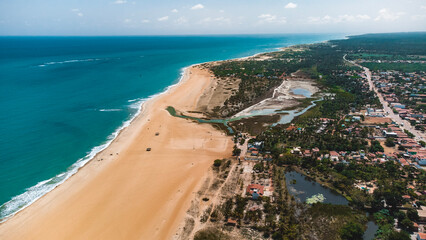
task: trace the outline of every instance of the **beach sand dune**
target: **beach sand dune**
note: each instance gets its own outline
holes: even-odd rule
[[[209,73],[197,67],[187,68],[182,82],[165,93],[145,103],[143,111],[113,142],[108,148],[99,154],[76,174],[54,190],[4,223],[0,225],[0,239],[156,239],[170,239],[183,219],[196,191],[201,185],[214,159],[229,157],[233,147],[231,138],[207,124],[198,124],[186,119],[173,117],[165,110],[167,106],[172,106],[181,111],[189,111],[195,109],[198,99],[210,82]]]

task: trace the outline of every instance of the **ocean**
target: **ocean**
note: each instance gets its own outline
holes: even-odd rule
[[[193,64],[210,61],[236,58],[274,50],[280,47],[343,38],[344,34],[288,34],[281,35],[186,36],[106,37],[0,37],[0,219],[4,220],[27,206],[53,189],[72,175],[98,152],[105,148],[123,127],[127,126],[135,115],[139,113],[140,106],[145,100],[158,94],[179,81],[183,68]]]

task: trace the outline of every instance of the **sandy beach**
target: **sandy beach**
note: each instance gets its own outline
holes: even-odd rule
[[[145,103],[142,112],[131,124],[128,128],[124,129],[108,148],[99,154],[77,173],[60,186],[8,220],[0,225],[0,239],[170,239],[176,233],[177,227],[181,223],[195,193],[202,183],[214,159],[230,156],[233,144],[232,139],[208,124],[199,124],[185,119],[173,117],[165,110],[167,106],[172,106],[181,111],[194,110],[201,95],[210,84],[210,72],[194,66],[186,70],[183,80],[168,91]]]

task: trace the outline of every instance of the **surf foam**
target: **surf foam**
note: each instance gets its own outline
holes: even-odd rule
[[[36,201],[51,191],[64,182],[76,173],[99,153],[107,148],[116,138],[122,130],[129,126],[136,117],[141,114],[143,108],[143,104],[147,101],[165,93],[180,83],[184,77],[184,74],[187,67],[181,69],[181,73],[178,82],[167,87],[161,92],[148,97],[149,98],[141,98],[128,100],[131,104],[127,107],[138,110],[127,120],[110,135],[108,137],[105,143],[98,146],[93,147],[89,153],[84,157],[79,159],[65,171],[49,179],[42,181],[31,187],[26,189],[24,193],[13,197],[12,199],[0,206],[0,223],[4,222]],[[99,109],[102,110],[122,110],[120,109]]]

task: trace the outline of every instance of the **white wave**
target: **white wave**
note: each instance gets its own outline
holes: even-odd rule
[[[122,111],[122,109],[99,109],[99,111],[104,112],[113,112]]]
[[[47,180],[41,181],[34,186],[29,188],[23,193],[14,197],[10,200],[0,206],[0,223],[4,222],[36,201],[51,191],[64,182],[78,171],[82,167],[95,157],[99,153],[107,148],[116,138],[123,129],[127,128],[136,117],[141,114],[145,102],[167,92],[173,87],[179,84],[182,81],[186,67],[181,70],[181,75],[178,82],[165,88],[164,91],[145,98],[134,99],[133,103],[127,107],[138,109],[134,115],[132,116],[113,132],[107,139],[106,143],[93,147],[89,153],[84,157],[79,159],[64,172],[57,175]]]
[[[23,193],[14,197],[10,200],[0,206],[0,224],[27,207],[64,182],[92,159],[100,152],[107,148],[119,134],[122,130],[129,126],[132,121],[139,115],[141,114],[143,108],[143,104],[147,101],[167,92],[174,87],[181,83],[184,78],[184,75],[187,68],[207,62],[201,62],[182,68],[181,71],[180,76],[177,82],[165,88],[163,92],[150,96],[147,98],[143,98],[128,100],[128,102],[134,102],[127,107],[138,109],[134,115],[133,115],[112,133],[107,139],[106,143],[93,147],[89,153],[84,157],[79,159],[64,172],[59,174],[52,178],[38,183],[34,186],[29,188]],[[60,62],[53,62],[45,63],[44,65],[60,64],[83,61],[91,61],[102,60],[100,59],[84,59],[82,60],[71,60]]]
[[[5,221],[30,205],[51,191],[64,182],[78,171],[82,167],[86,164],[98,154],[109,146],[119,134],[122,130],[129,126],[132,121],[142,113],[143,105],[146,101],[165,93],[183,81],[185,69],[202,63],[197,63],[181,69],[180,76],[177,82],[165,88],[164,91],[145,98],[141,98],[129,100],[127,101],[132,103],[127,107],[137,109],[136,113],[132,116],[113,132],[107,139],[106,143],[95,147],[84,157],[79,159],[64,172],[57,175],[47,180],[39,182],[34,187],[27,188],[25,192],[12,198],[12,199],[0,206],[0,223]],[[51,62],[43,64],[44,65],[62,64],[66,63],[82,61],[86,61],[101,60],[101,59],[88,59],[84,60],[71,60],[60,62]]]
[[[40,67],[44,67],[48,65],[62,64],[73,63],[81,62],[85,62],[98,61],[103,59],[94,58],[96,59],[89,58],[91,59],[76,59],[63,61],[53,62],[48,62],[38,65]]]

